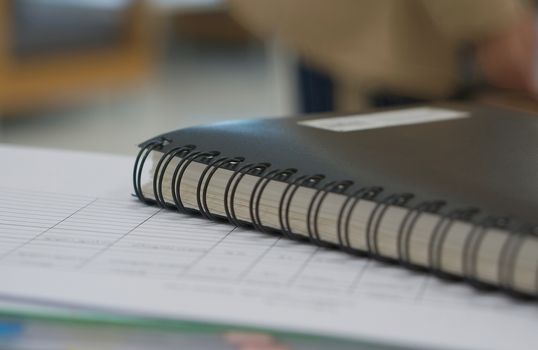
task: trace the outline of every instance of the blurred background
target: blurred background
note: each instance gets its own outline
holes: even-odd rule
[[[1,0],[0,10],[0,142],[80,150],[135,154],[136,144],[159,133],[172,129],[227,119],[286,115],[295,111],[293,86],[292,57],[272,42],[263,42],[254,38],[229,16],[226,2],[217,0],[164,0],[142,1],[120,0]]]
[[[298,113],[334,111],[355,112],[365,108],[394,106],[443,100],[477,100],[536,111],[537,81],[536,59],[537,45],[534,1],[508,0],[397,1],[391,0],[341,0],[335,1],[301,0],[0,0],[0,142],[80,150],[133,154],[137,143],[167,130],[228,119],[282,116]]]

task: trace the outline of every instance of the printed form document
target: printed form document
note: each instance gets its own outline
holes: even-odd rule
[[[538,306],[536,301],[517,300],[498,292],[481,292],[465,284],[444,281],[430,275],[415,272],[398,267],[241,228],[142,204],[130,194],[132,158],[127,157],[4,146],[0,146],[0,308],[15,303],[38,302],[42,304],[86,308],[99,311],[144,317],[258,327],[275,330],[341,337],[414,347],[483,349],[499,348],[538,349]]]

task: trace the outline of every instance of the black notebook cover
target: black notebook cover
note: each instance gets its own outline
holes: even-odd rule
[[[350,131],[334,131],[299,124],[302,120],[327,119],[329,115],[235,121],[178,130],[147,141],[139,146],[147,146],[152,140],[167,139],[170,143],[161,148],[162,153],[182,145],[195,145],[197,151],[219,151],[222,156],[243,156],[247,162],[269,162],[272,169],[297,168],[297,175],[325,174],[325,183],[337,180],[352,180],[355,188],[379,186],[384,189],[379,196],[380,200],[392,194],[410,193],[415,196],[407,205],[412,206],[424,201],[443,200],[448,204],[440,210],[446,214],[456,209],[475,208],[480,210],[471,220],[476,221],[491,217],[509,218],[510,225],[534,227],[538,224],[538,119],[536,115],[476,105],[446,105],[438,107],[468,114],[465,118],[425,122]]]

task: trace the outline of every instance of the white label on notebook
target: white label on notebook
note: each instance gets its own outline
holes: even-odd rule
[[[469,117],[469,113],[465,111],[447,109],[432,107],[419,107],[407,109],[348,116],[308,120],[298,122],[298,124],[306,126],[339,132],[346,132],[404,125],[434,122]]]

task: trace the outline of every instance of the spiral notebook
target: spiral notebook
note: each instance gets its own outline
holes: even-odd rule
[[[165,327],[181,325],[196,332],[212,329],[217,332],[233,329],[262,330],[276,335],[295,334],[301,337],[329,337],[357,342],[355,348],[486,349],[537,349],[538,302],[491,291],[480,290],[465,284],[371,259],[288,239],[283,234],[272,235],[208,220],[199,215],[191,215],[144,204],[131,194],[132,157],[104,155],[67,151],[56,151],[0,145],[0,215],[0,316],[16,314],[66,320],[71,323],[78,319],[98,321],[107,320],[161,324]],[[236,214],[240,219],[244,210],[237,206]],[[260,210],[262,224],[266,225],[266,215]],[[208,199],[208,206],[216,216],[212,202]],[[319,220],[320,234],[325,229]],[[47,169],[37,173],[34,169]]]
[[[493,287],[523,295],[538,296],[538,118],[534,115],[480,106],[455,106],[429,106],[345,116],[326,116],[237,121],[184,129],[164,134],[142,143],[134,168],[134,188],[137,195],[144,202],[203,216],[212,220],[226,220],[237,226],[251,226],[260,231],[276,233],[292,239],[307,241],[320,246],[335,247],[347,252],[395,262],[407,267],[428,270],[443,277],[463,279],[481,287]]]

